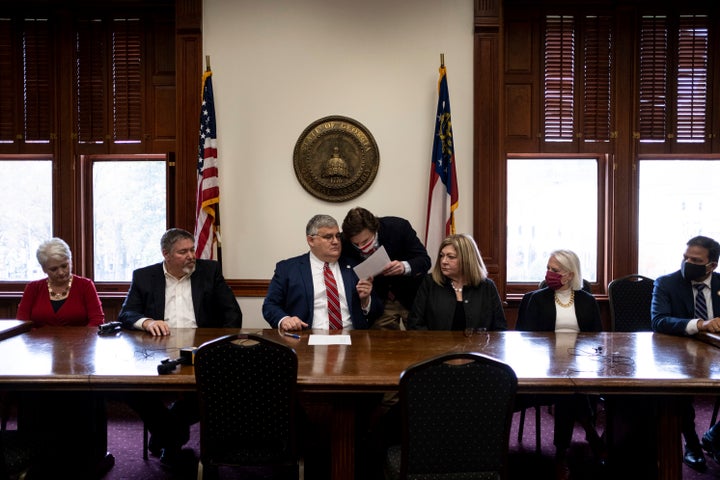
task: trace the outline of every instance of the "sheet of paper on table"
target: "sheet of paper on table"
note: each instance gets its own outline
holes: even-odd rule
[[[308,345],[351,345],[351,339],[350,335],[340,334],[331,335],[315,334],[311,334],[308,341]]]

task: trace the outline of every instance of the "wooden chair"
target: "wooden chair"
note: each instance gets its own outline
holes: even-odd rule
[[[275,478],[299,478],[299,461],[296,448],[295,423],[297,380],[297,356],[292,348],[259,335],[242,333],[227,336],[205,343],[196,352],[194,366],[200,405],[200,461],[198,467],[198,479],[217,476],[218,468],[224,466],[267,471]]]
[[[388,448],[385,466],[386,479],[441,478],[445,480],[464,479],[506,479],[508,444],[518,377],[508,365],[478,353],[445,353],[409,367],[400,376],[400,402],[402,422],[402,444]]]

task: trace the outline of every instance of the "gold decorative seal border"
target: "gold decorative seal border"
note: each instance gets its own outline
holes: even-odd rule
[[[379,151],[374,138],[367,128],[355,120],[344,116],[326,116],[312,123],[302,132],[294,148],[293,161],[296,176],[304,189],[317,198],[333,202],[342,202],[356,198],[369,188],[375,178],[379,165]]]

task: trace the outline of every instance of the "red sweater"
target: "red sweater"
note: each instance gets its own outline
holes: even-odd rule
[[[55,312],[51,303],[48,291],[47,279],[38,280],[28,283],[25,289],[17,311],[17,319],[33,321],[36,327],[47,325],[52,326],[96,326],[104,323],[104,315],[101,303],[94,284],[91,280],[77,275],[73,275],[71,288],[68,296],[62,306]]]

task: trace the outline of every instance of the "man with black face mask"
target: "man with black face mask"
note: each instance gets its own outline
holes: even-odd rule
[[[720,332],[720,326],[720,286],[720,274],[713,272],[717,267],[720,254],[720,244],[711,238],[703,236],[697,236],[689,239],[680,270],[657,278],[654,284],[651,311],[653,331],[682,336],[691,336],[701,332]],[[682,432],[686,443],[683,461],[690,467],[697,470],[705,470],[705,460],[695,428],[695,413],[691,398],[686,402],[682,402]],[[716,424],[703,437],[702,445],[716,461],[720,461],[720,428]]]

